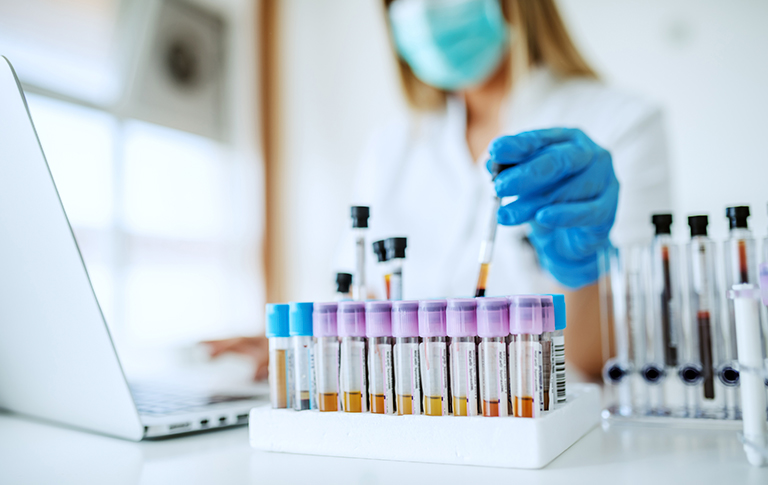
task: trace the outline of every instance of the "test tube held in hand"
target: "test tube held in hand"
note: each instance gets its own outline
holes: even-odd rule
[[[291,302],[289,306],[289,323],[293,352],[295,397],[294,404],[294,409],[298,411],[304,410],[317,409],[316,395],[314,377],[315,379],[312,326],[313,302]]]
[[[418,316],[419,334],[421,338],[420,349],[421,378],[423,393],[423,407],[425,415],[434,416],[447,416],[450,411],[448,340],[446,330],[446,310],[447,302],[443,300],[421,300],[419,304]]]
[[[543,401],[543,370],[541,336],[543,329],[542,309],[539,296],[515,296],[510,298],[510,325],[511,341],[509,345],[509,368],[513,399],[513,412],[515,417],[539,417],[544,410]]]
[[[393,300],[403,300],[403,265],[405,257],[405,252],[407,245],[407,238],[403,237],[393,237],[385,240],[387,256],[391,269],[391,293],[387,298]]]
[[[337,320],[339,337],[341,338],[340,365],[340,385],[342,396],[342,411],[351,413],[368,412],[368,400],[366,350],[366,334],[365,303],[357,301],[345,301],[338,304]]]
[[[269,377],[270,395],[272,408],[279,409],[292,408],[294,399],[293,364],[289,325],[289,304],[266,304],[266,333],[269,343]]]
[[[391,301],[368,301],[366,305],[366,334],[368,338],[368,380],[370,412],[378,414],[395,414],[393,352],[393,343],[391,317]]]
[[[395,386],[397,415],[413,414],[421,414],[422,402],[422,395],[420,369],[419,342],[418,311],[419,301],[393,301],[392,306],[392,334],[395,340],[394,345]]]
[[[480,393],[483,416],[489,417],[508,416],[508,404],[507,345],[506,339],[509,334],[509,301],[505,298],[477,298],[477,333],[481,340],[479,345]]]
[[[368,229],[368,221],[370,213],[368,206],[353,206],[351,209],[352,225],[355,241],[355,269],[353,299],[360,301],[364,301],[367,295],[365,267],[366,241],[366,236]]]
[[[340,343],[337,328],[337,314],[338,306],[336,302],[314,303],[313,315],[314,352],[318,409],[322,412],[335,412],[339,410],[339,373]]]
[[[450,355],[450,376],[452,400],[452,410],[454,416],[475,416],[479,414],[479,386],[477,364],[477,321],[476,317],[477,301],[473,299],[448,299],[447,304],[446,316],[447,328],[447,335],[451,338],[449,351]]]

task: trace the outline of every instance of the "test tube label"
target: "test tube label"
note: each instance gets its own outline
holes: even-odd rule
[[[559,405],[565,404],[566,400],[566,385],[565,362],[565,352],[564,335],[555,335],[552,339],[553,374],[554,394],[549,394],[556,396],[556,404]]]
[[[421,397],[420,364],[418,343],[401,343],[395,343],[394,349],[395,365],[395,386],[397,397],[397,413],[401,415],[408,414],[421,414]]]
[[[478,405],[478,389],[477,382],[478,378],[477,369],[477,357],[476,344],[473,342],[466,342],[454,341],[451,345],[451,382],[452,380],[451,392],[453,396],[453,414],[457,416],[475,416],[479,414]]]
[[[448,371],[448,354],[445,342],[433,342],[425,341],[420,344],[421,354],[420,362],[421,366],[422,386],[424,398],[424,413],[433,416],[445,416],[449,414]]]
[[[394,403],[394,392],[392,343],[385,344],[371,344],[369,350],[369,368],[370,374],[369,383],[370,401],[371,413],[393,414],[395,412]]]
[[[479,347],[479,357],[478,362],[480,381],[480,396],[482,404],[483,416],[507,416],[509,400],[506,356],[506,344],[502,342],[482,342]]]

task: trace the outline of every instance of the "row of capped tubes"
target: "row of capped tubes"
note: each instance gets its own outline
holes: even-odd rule
[[[469,416],[473,415],[534,417],[565,402],[564,328],[565,311],[563,295],[527,295],[514,297],[409,301],[382,301],[276,305],[267,305],[268,336],[270,340],[270,383],[273,407],[330,411]],[[308,313],[311,306],[313,346],[306,345]],[[285,334],[294,341],[290,351],[285,351]]]

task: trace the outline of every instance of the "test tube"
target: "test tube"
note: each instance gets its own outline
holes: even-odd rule
[[[552,344],[553,366],[551,379],[554,383],[553,389],[554,393],[554,399],[550,399],[551,403],[555,403],[555,407],[560,407],[566,403],[566,375],[565,344],[564,331],[567,324],[565,298],[563,294],[551,294],[553,301],[555,329],[552,335]]]
[[[446,319],[447,325],[447,335],[451,338],[450,347],[450,376],[452,400],[452,410],[454,416],[475,416],[479,414],[479,398],[477,360],[477,320],[476,315],[477,303],[476,299],[449,299],[447,303]]]
[[[368,227],[369,212],[369,207],[365,206],[353,206],[351,209],[352,225],[355,239],[356,260],[353,296],[355,300],[362,301],[367,298],[365,267],[365,262],[366,246],[365,244]]]
[[[423,300],[419,302],[418,317],[419,335],[422,339],[420,350],[421,377],[423,393],[423,404],[424,414],[431,416],[444,416],[449,414],[450,395],[449,390],[449,374],[448,341],[446,330],[446,300]]]
[[[403,282],[402,273],[405,256],[405,252],[407,245],[407,238],[403,237],[392,237],[385,240],[387,254],[387,258],[390,262],[391,268],[391,295],[387,297],[392,300],[403,300]]]
[[[395,383],[396,401],[396,407],[398,415],[415,414],[421,414],[422,397],[420,369],[418,313],[419,303],[415,301],[394,301],[392,305],[392,334],[395,339],[394,348]]]
[[[684,390],[679,379],[666,377],[676,375],[679,361],[679,355],[682,336],[680,304],[681,299],[678,276],[678,259],[677,248],[673,242],[671,234],[672,214],[656,214],[651,217],[656,233],[652,245],[652,265],[654,322],[656,331],[654,342],[656,352],[654,356],[657,361],[651,365],[664,364],[663,373],[658,377],[661,390],[654,398],[655,413],[663,414],[679,411],[684,408]],[[647,376],[652,379],[657,370],[649,366]]]
[[[391,299],[391,273],[388,263],[387,252],[385,244],[385,240],[379,240],[372,243],[373,251],[377,258],[379,268],[383,274],[385,286],[385,294],[387,300]]]
[[[543,330],[543,322],[540,298],[533,296],[515,296],[510,298],[510,325],[511,341],[509,345],[509,367],[511,387],[511,393],[513,397],[513,413],[515,417],[539,417],[543,411],[543,387],[541,334]]]
[[[553,335],[555,331],[555,316],[553,298],[551,295],[539,295],[542,312],[542,332],[541,336],[542,354],[542,377],[543,399],[543,410],[548,411],[554,408],[555,393],[553,389],[554,380],[552,378],[554,364],[553,343]]]
[[[477,298],[477,334],[481,340],[479,346],[480,392],[483,416],[489,417],[508,416],[508,404],[507,345],[506,339],[509,334],[509,301],[505,298]]]
[[[339,410],[339,362],[340,344],[337,329],[337,316],[338,304],[334,302],[315,303],[313,310],[313,325],[315,366],[318,409],[322,412],[335,412]]]
[[[687,247],[690,316],[691,320],[691,338],[686,350],[686,365],[681,366],[679,373],[680,378],[688,387],[688,415],[721,418],[725,416],[725,399],[716,378],[716,370],[723,361],[722,331],[720,326],[716,271],[716,245],[707,235],[708,217],[704,215],[688,217],[691,239]]]
[[[289,325],[293,351],[294,369],[294,384],[295,392],[294,409],[298,411],[304,410],[317,409],[314,380],[314,364],[312,326],[313,303],[304,302],[291,302],[289,306]]]
[[[356,301],[339,302],[337,315],[338,333],[341,340],[340,365],[340,384],[342,396],[342,411],[347,412],[368,412],[367,370],[366,365],[366,334],[365,303]]]
[[[494,193],[491,206],[491,212],[485,236],[481,242],[479,258],[480,266],[476,289],[475,297],[481,297],[485,296],[488,274],[493,255],[493,251],[498,221],[498,213],[501,203],[501,199]],[[518,164],[505,164],[493,163],[491,169],[492,181],[503,171],[509,168],[513,167]]]
[[[266,304],[266,335],[269,341],[269,379],[271,403],[272,408],[279,409],[292,408],[294,397],[292,354],[289,329],[289,304]]]
[[[370,396],[370,412],[378,414],[395,414],[393,347],[391,316],[391,301],[368,301],[366,305],[366,334],[368,338],[368,384]]]
[[[336,274],[336,296],[335,294],[336,301],[350,300],[351,296],[352,274],[343,272],[341,272]]]

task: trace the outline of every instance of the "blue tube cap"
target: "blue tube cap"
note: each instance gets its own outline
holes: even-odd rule
[[[553,301],[555,317],[555,330],[564,330],[566,327],[566,308],[564,296],[563,294],[551,294]]]
[[[313,336],[313,303],[309,302],[293,302],[289,304],[290,308],[289,317],[290,336]]]
[[[266,304],[266,335],[268,338],[279,337],[289,337],[289,304]]]

